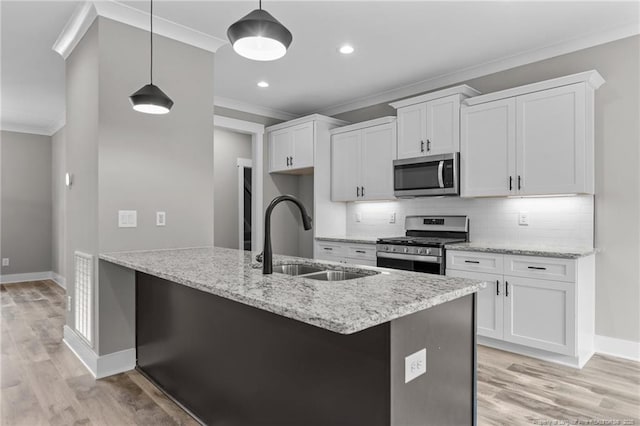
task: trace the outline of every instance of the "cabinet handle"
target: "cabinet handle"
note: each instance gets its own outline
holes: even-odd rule
[[[329,247],[324,247],[323,249],[326,250],[331,251],[334,249]]]
[[[430,152],[431,148],[431,142],[428,138],[427,140],[427,152]]]
[[[496,280],[496,295],[499,296],[500,294],[499,280]]]
[[[293,166],[293,157],[292,156],[288,158],[290,158],[290,166]]]
[[[546,267],[542,267],[528,266],[528,269],[539,270],[544,270],[548,269]]]
[[[366,254],[366,251],[362,250],[355,250],[356,253]]]
[[[288,168],[289,164],[289,158],[287,155],[286,160],[286,165]]]
[[[365,189],[362,185],[361,190],[361,196],[364,197],[365,195]]]
[[[521,188],[521,177],[522,176],[518,175],[518,190],[522,189]]]
[[[357,186],[356,189],[357,197],[360,197],[360,187]]]
[[[463,262],[468,263],[475,264],[479,264],[480,262],[478,261],[466,260]]]
[[[423,154],[425,146],[424,141],[421,140],[420,143],[420,152],[422,152]]]
[[[505,281],[505,296],[508,297],[509,295],[509,285],[508,281]]]
[[[512,191],[513,189],[513,178],[511,175],[509,178],[509,191]]]

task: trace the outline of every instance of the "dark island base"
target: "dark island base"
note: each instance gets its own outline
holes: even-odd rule
[[[138,369],[202,422],[211,425],[316,425],[320,426],[343,425],[475,425],[475,295],[471,295],[350,335],[342,335],[149,275],[137,272],[136,277],[136,340]],[[427,349],[427,373],[404,384],[404,358],[423,348]]]

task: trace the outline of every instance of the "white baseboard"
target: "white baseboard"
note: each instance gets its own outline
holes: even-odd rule
[[[585,353],[575,357],[566,355],[557,354],[550,352],[494,339],[483,336],[477,336],[477,343],[486,346],[542,360],[578,369],[582,369],[593,355],[595,353]]]
[[[136,360],[136,353],[135,348],[128,349],[100,356],[99,356],[90,348],[86,344],[71,328],[65,325],[64,328],[64,336],[63,341],[96,379],[102,378],[132,370],[135,368]]]
[[[632,341],[604,336],[596,335],[594,341],[596,353],[613,356],[640,362],[640,342]]]
[[[55,282],[57,284],[62,288],[66,290],[66,279],[62,276],[58,274],[55,272],[51,272],[52,275],[51,280]]]
[[[52,279],[52,271],[45,271],[43,272],[24,273],[12,274],[6,274],[0,275],[0,283],[4,284],[25,282],[32,281],[45,280]]]

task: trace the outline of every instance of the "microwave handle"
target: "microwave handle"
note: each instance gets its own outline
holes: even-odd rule
[[[441,160],[439,163],[438,168],[438,180],[439,186],[440,188],[444,188],[444,177],[443,175],[444,161]]]

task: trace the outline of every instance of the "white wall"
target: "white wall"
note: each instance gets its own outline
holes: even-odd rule
[[[508,243],[514,245],[540,246],[545,245],[572,247],[593,247],[593,196],[576,196],[574,197],[465,199],[455,197],[445,198],[420,198],[390,202],[365,202],[349,203],[347,210],[347,231],[348,235],[377,237],[386,236],[399,236],[404,234],[404,220],[407,215],[467,215],[470,219],[470,240],[476,242]],[[521,211],[528,212],[530,223],[527,227],[518,225],[518,215]],[[389,224],[390,215],[396,212],[396,224]],[[356,213],[361,214],[361,222],[356,222]]]
[[[65,185],[65,174],[66,170],[65,159],[66,151],[65,136],[65,130],[64,127],[52,136],[52,174],[51,178],[52,194],[52,271],[60,276],[64,278],[66,269],[65,260],[65,216],[66,212],[65,203],[67,189]]]
[[[215,128],[214,135],[214,246],[239,249],[239,189],[237,159],[242,158],[252,159],[252,140],[251,135]]]

